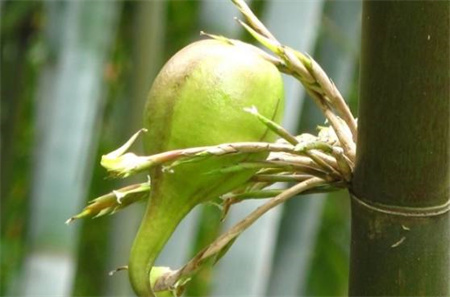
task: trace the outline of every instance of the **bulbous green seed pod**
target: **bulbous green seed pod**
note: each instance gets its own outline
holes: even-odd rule
[[[144,137],[146,154],[153,154],[175,149],[214,145],[233,142],[256,141],[272,141],[276,136],[256,118],[242,109],[255,106],[260,114],[277,122],[281,120],[284,104],[283,84],[281,76],[276,67],[249,47],[234,46],[224,42],[215,40],[204,40],[192,44],[184,48],[168,61],[156,78],[151,89],[144,112],[144,127],[148,130]],[[193,163],[186,163],[175,167],[173,172],[164,172],[160,166],[151,170],[151,192],[146,212],[132,248],[129,265],[130,280],[137,296],[153,296],[149,281],[149,277],[154,261],[180,221],[197,205],[222,195],[244,183],[256,172],[252,169],[236,173],[219,173],[207,174],[215,169],[231,166],[240,162],[267,158],[267,153],[214,157]]]

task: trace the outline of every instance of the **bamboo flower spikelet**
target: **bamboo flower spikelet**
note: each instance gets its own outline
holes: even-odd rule
[[[243,1],[232,0],[246,20],[238,22],[271,54],[244,42],[201,32],[210,38],[196,42],[184,48],[168,61],[154,81],[144,112],[144,128],[131,137],[122,147],[102,157],[101,164],[112,177],[124,178],[140,172],[149,173],[149,181],[120,189],[95,199],[79,214],[69,219],[67,223],[83,217],[96,217],[114,213],[135,202],[142,201],[147,203],[147,208],[133,245],[127,269],[133,289],[138,296],[179,296],[188,282],[206,263],[217,262],[241,233],[269,210],[287,200],[305,193],[326,192],[348,187],[351,180],[355,156],[357,123],[336,87],[323,70],[312,58],[281,44],[257,18]],[[185,265],[177,269],[153,266],[154,261],[181,220],[198,204],[210,202],[221,205],[224,220],[229,209],[245,199],[267,199],[268,201],[205,247]],[[301,83],[323,113],[330,126],[319,127],[318,135],[306,134],[292,135],[280,125],[283,107],[283,88],[280,72],[292,75]],[[147,156],[140,156],[128,151],[138,137],[143,137]],[[266,189],[277,182],[293,182],[293,186],[285,190]]]

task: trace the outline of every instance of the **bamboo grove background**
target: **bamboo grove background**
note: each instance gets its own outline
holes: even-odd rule
[[[101,155],[114,149],[141,127],[142,107],[154,76],[169,57],[191,41],[198,40],[200,30],[229,37],[251,40],[232,19],[239,14],[230,1],[6,1],[0,2],[1,18],[1,262],[0,295],[44,296],[132,296],[126,273],[109,276],[107,272],[127,263],[130,247],[143,211],[143,205],[137,205],[111,216],[94,220],[82,220],[67,227],[63,222],[82,208],[86,201],[116,188],[120,182],[104,179],[105,171],[97,165]],[[294,295],[340,296],[347,294],[349,245],[349,205],[347,193],[334,193],[328,200],[322,195],[311,195],[307,198],[294,200],[268,214],[242,235],[214,270],[204,270],[190,285],[187,296],[251,295],[255,296]],[[322,66],[351,104],[352,112],[356,112],[356,95],[361,4],[354,1],[251,1],[252,8],[275,35],[285,44],[312,55]],[[179,227],[160,258],[162,264],[178,267],[217,234],[257,206],[261,202],[245,202],[234,208],[222,227],[217,223],[221,213],[211,206],[198,207]],[[305,95],[299,83],[285,76],[286,110],[283,126],[293,132],[314,132],[317,125],[323,124],[324,119]]]

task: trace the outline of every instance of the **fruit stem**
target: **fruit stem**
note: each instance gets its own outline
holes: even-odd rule
[[[133,244],[129,261],[129,276],[133,289],[138,296],[144,297],[155,296],[150,284],[150,273],[156,259],[180,222],[194,206],[186,205],[182,203],[176,203],[180,201],[175,195],[179,195],[179,193],[166,191],[160,191],[161,187],[152,183],[152,189],[145,214]]]

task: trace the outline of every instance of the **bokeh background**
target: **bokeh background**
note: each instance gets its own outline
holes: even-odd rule
[[[70,225],[64,225],[65,220],[81,210],[87,201],[126,184],[147,179],[144,175],[125,181],[105,179],[106,174],[99,164],[100,156],[116,148],[141,127],[141,116],[146,96],[154,77],[165,61],[178,50],[194,40],[200,39],[199,30],[252,42],[250,38],[232,18],[240,14],[230,1],[207,0],[197,1],[4,1],[0,2],[1,26],[1,260],[0,295],[33,296],[133,296],[125,271],[109,277],[108,272],[119,266],[126,265],[130,247],[143,211],[144,204],[134,205],[112,216],[77,221]],[[186,296],[343,296],[347,294],[349,243],[349,213],[347,193],[340,192],[327,195],[313,195],[299,197],[270,212],[242,235],[214,269],[206,269],[193,279]],[[256,13],[281,42],[311,55],[320,63],[339,88],[356,114],[361,7],[360,1],[311,1],[247,1]],[[162,265],[178,267],[221,232],[259,205],[261,201],[251,201],[234,206],[226,222],[219,224],[220,212],[213,206],[199,206],[179,227],[158,261]],[[324,123],[324,118],[306,96],[300,84],[291,78],[284,76],[287,101],[284,126],[293,133],[306,132],[315,133],[316,126]],[[139,142],[134,151],[140,152]]]

